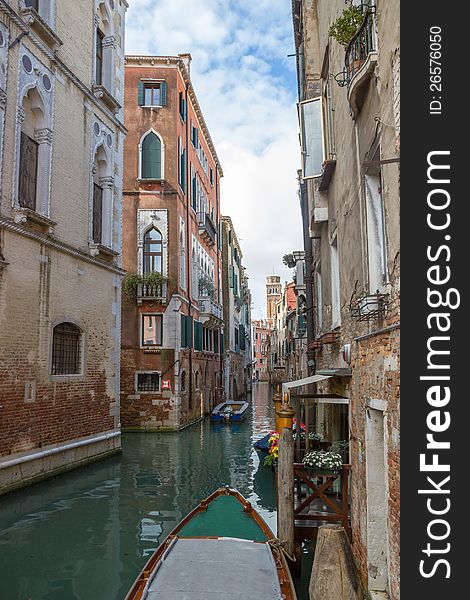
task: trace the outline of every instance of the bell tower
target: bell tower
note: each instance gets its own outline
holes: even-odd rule
[[[282,291],[281,280],[280,276],[273,275],[267,276],[266,281],[267,307],[267,319],[271,327],[273,326],[276,318],[276,303],[281,299],[282,295]]]

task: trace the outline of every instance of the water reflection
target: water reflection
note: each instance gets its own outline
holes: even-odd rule
[[[259,510],[271,527],[275,531],[275,493],[274,476],[269,469],[263,467],[252,443],[273,429],[273,408],[268,384],[261,383],[255,386],[249,416],[243,424],[214,426],[208,419],[177,434],[130,434],[123,436],[123,455],[67,474],[0,499],[0,599],[8,600],[121,600],[145,562],[164,537],[191,508],[220,485],[228,484],[239,489]]]

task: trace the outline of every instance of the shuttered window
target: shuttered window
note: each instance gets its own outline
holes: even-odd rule
[[[185,315],[181,314],[181,348],[192,348],[193,342],[193,317]]]
[[[141,171],[141,179],[161,179],[162,171],[162,148],[160,139],[154,132],[149,132],[142,142]]]
[[[183,92],[179,92],[179,112],[183,122],[186,122],[187,112],[187,104],[183,94]]]
[[[203,334],[203,330],[202,323],[195,321],[194,324],[194,349],[198,351],[202,351]]]
[[[138,85],[138,105],[146,107],[163,107],[167,106],[167,86],[166,82],[150,82],[140,81]]]
[[[243,325],[241,323],[239,326],[239,340],[240,350],[244,351],[246,349],[245,336],[245,329]]]
[[[22,132],[21,135],[20,158],[20,169],[19,174],[20,178],[19,185],[19,203],[21,207],[28,208],[35,211],[36,207],[37,174],[38,162],[38,143]]]
[[[186,181],[187,177],[186,162],[186,149],[183,149],[181,139],[179,139],[179,182],[180,186],[184,193],[186,193]]]
[[[96,184],[94,184],[93,205],[93,239],[94,243],[98,244],[102,244],[102,233],[103,195],[103,189]]]

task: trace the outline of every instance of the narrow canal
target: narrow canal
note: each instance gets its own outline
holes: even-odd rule
[[[176,434],[135,433],[123,435],[123,454],[0,498],[0,600],[122,600],[147,559],[167,534],[199,501],[221,485],[228,484],[236,488],[253,503],[274,531],[276,527],[274,476],[270,469],[262,466],[252,446],[254,441],[273,429],[274,414],[269,385],[265,383],[255,384],[248,420],[238,426],[215,426],[207,419]]]

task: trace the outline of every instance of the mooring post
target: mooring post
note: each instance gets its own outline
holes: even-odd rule
[[[277,535],[286,551],[290,556],[294,555],[294,474],[294,442],[292,432],[292,420],[295,413],[289,405],[283,404],[278,414],[280,431],[277,482],[278,495],[277,528]]]
[[[280,384],[276,384],[275,393],[274,391],[273,399],[275,407],[275,431],[280,432],[278,425],[278,412],[280,411],[282,404],[281,386]]]

